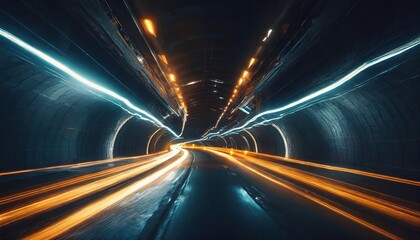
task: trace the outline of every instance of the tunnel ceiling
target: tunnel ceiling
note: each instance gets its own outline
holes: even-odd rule
[[[223,110],[240,75],[243,67],[247,64],[252,51],[267,31],[272,20],[288,6],[288,1],[264,1],[264,5],[259,1],[154,1],[135,1],[136,11],[143,18],[150,18],[155,22],[157,30],[157,38],[162,49],[183,87],[184,98],[188,107],[189,115],[185,135],[187,137],[198,137],[214,124]]]
[[[113,1],[100,0],[58,1],[47,0],[38,2],[23,1],[3,6],[4,26],[29,39],[39,37],[44,41],[32,41],[39,46],[55,46],[53,52],[60,52],[62,58],[86,68],[82,71],[107,80],[102,82],[135,102],[178,132],[181,128],[182,116],[179,105],[174,104],[173,95],[164,95],[173,90],[166,85],[157,86],[152,77],[146,78],[135,57],[143,56],[151,72],[158,77],[171,72],[175,74],[188,110],[188,119],[183,138],[196,139],[215,125],[227,105],[244,70],[249,71],[249,77],[240,87],[236,97],[221,120],[218,127],[227,129],[262,111],[288,103],[334,81],[363,63],[405,43],[417,36],[420,26],[419,1],[382,1],[379,9],[375,1],[309,1],[305,0],[223,1],[193,1],[135,0]],[[398,65],[398,60],[394,60],[373,70],[363,72],[362,78],[354,80],[369,79]],[[157,33],[155,38],[145,34],[144,26],[136,26],[144,19],[152,19]],[[158,64],[160,55],[165,55],[169,64],[160,74]],[[249,107],[250,115],[238,110],[239,105]],[[251,57],[256,57],[254,65],[248,67]],[[269,40],[264,41],[270,29],[271,34]]]

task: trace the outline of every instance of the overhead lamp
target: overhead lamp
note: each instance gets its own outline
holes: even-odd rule
[[[176,79],[175,75],[171,73],[170,75],[169,73],[169,77],[170,81],[175,82],[176,80]]]
[[[255,58],[251,58],[249,63],[248,68],[249,68],[255,63],[256,59]]]
[[[166,56],[162,54],[163,55],[159,55],[159,56],[163,62],[167,65],[168,65],[168,62]]]
[[[249,74],[249,72],[245,70],[242,75],[242,78],[246,78]]]
[[[272,29],[269,29],[266,36],[262,41],[265,42],[269,37],[271,35]]]
[[[157,36],[156,33],[155,28],[153,22],[149,19],[144,19],[143,21],[143,25],[144,25],[146,29],[149,34],[155,37]]]

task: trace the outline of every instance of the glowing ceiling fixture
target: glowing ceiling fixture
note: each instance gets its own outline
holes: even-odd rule
[[[170,75],[169,73],[169,77],[170,81],[175,82],[176,80],[176,79],[175,75],[171,73]]]
[[[161,54],[163,55],[159,55],[159,56],[163,62],[167,65],[168,65],[168,61],[165,55]]]
[[[143,64],[144,60],[142,57],[138,56],[136,56],[136,57],[140,64]]]
[[[212,79],[209,81],[220,84],[224,84],[224,82],[218,79]]]
[[[269,29],[266,36],[267,37],[263,37],[265,38],[261,41],[265,42],[269,37],[271,35],[272,29]]]
[[[249,74],[249,72],[245,70],[244,72],[243,70],[242,79],[243,79],[247,78]]]
[[[229,134],[238,131],[251,128],[256,125],[261,125],[261,123],[257,123],[250,126],[250,124],[256,122],[256,120],[264,116],[271,114],[277,114],[308,102],[341,86],[356,76],[363,71],[377,64],[399,55],[404,52],[420,44],[420,37],[417,37],[412,41],[388,52],[380,56],[366,62],[361,65],[338,80],[332,84],[325,87],[297,100],[286,105],[278,108],[262,112],[263,113],[258,114],[246,122],[242,125],[238,127],[233,128],[227,131],[222,133],[222,129],[215,133],[211,133],[204,137],[207,139],[213,136],[221,136]],[[277,117],[270,119],[264,119],[264,122],[267,123],[274,119],[279,119],[278,115]]]
[[[149,19],[145,19],[142,21],[146,29],[149,34],[155,37],[157,36],[156,33],[155,28],[153,22]]]
[[[74,79],[100,94],[110,97],[109,101],[115,104],[120,107],[125,111],[132,115],[137,116],[143,120],[148,121],[152,123],[158,127],[163,128],[167,130],[176,137],[180,137],[182,135],[183,131],[179,134],[177,134],[170,128],[165,125],[161,122],[155,117],[146,111],[136,106],[127,99],[116,93],[92,81],[77,73],[71,69],[67,66],[55,59],[30,45],[12,34],[1,28],[0,29],[0,35],[5,38],[48,63],[52,65],[63,72],[67,74]]]
[[[255,63],[256,59],[255,58],[251,58],[249,63],[248,68],[249,68]]]
[[[188,86],[196,84],[202,82],[202,80],[197,80],[199,81],[192,81],[184,85],[184,86]]]

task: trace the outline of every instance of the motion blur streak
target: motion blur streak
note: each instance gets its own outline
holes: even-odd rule
[[[169,165],[124,188],[111,194],[104,197],[92,203],[87,206],[82,208],[66,217],[47,227],[41,230],[30,235],[25,237],[25,239],[51,239],[56,238],[72,228],[89,219],[113,204],[114,204],[128,196],[140,190],[147,185],[160,178],[183,163],[187,158],[189,154],[187,150],[183,150],[183,155],[178,159]]]
[[[131,114],[139,117],[143,120],[149,121],[159,127],[164,128],[170,132],[176,137],[180,137],[183,133],[177,134],[170,128],[165,125],[161,122],[155,117],[151,114],[144,110],[138,107],[133,104],[127,99],[116,93],[88,79],[77,73],[71,69],[67,66],[55,59],[30,45],[12,34],[0,28],[0,35],[29,52],[38,57],[62,71],[81,83],[98,92],[106,95],[113,98],[109,101],[114,102],[116,101],[120,103],[115,105],[122,107],[122,109]],[[123,108],[120,104],[124,105],[130,109],[130,110]],[[134,110],[134,113],[130,112]]]
[[[383,229],[360,218],[337,207],[332,205],[316,195],[307,190],[302,191],[298,189],[298,187],[288,181],[276,179],[263,171],[257,169],[249,166],[237,160],[236,158],[229,155],[212,150],[207,150],[214,154],[230,161],[261,177],[282,187],[316,203],[331,210],[332,211],[345,217],[366,227],[391,239],[403,239]]]
[[[288,158],[282,157],[274,155],[259,153],[249,152],[248,155],[252,155],[258,157],[263,157],[270,158],[286,162],[309,166],[328,170],[344,172],[362,176],[384,180],[394,182],[406,184],[417,186],[420,186],[420,182],[418,181],[391,176],[380,174],[365,171],[354,169],[334,166],[330,165],[323,164]],[[220,148],[212,148],[219,151],[226,151],[226,149]],[[234,152],[240,153],[242,152],[238,150],[234,150]]]
[[[11,195],[6,197],[0,198],[0,204],[4,204],[19,200],[37,195],[44,194],[48,192],[56,190],[73,185],[83,183],[81,182],[91,181],[95,179],[119,173],[135,167],[150,163],[157,160],[158,158],[173,157],[175,152],[170,152],[158,157],[155,157],[148,160],[144,160],[141,162],[137,162],[100,171],[80,176],[46,185],[38,188],[29,190],[19,193]]]
[[[420,226],[420,214],[413,210],[407,208],[379,198],[371,195],[380,195],[379,193],[372,191],[339,181],[309,173],[293,168],[280,165],[270,162],[262,160],[242,154],[237,154],[243,159],[257,165],[297,181],[324,191],[369,208],[388,216],[393,217],[418,227]],[[361,192],[363,191],[369,192],[368,194]]]
[[[420,182],[418,181],[390,176],[375,173],[364,171],[353,169],[334,166],[323,164],[316,163],[305,161],[300,160],[281,157],[273,155],[265,154],[257,153],[259,154],[250,153],[253,155],[258,156],[262,156],[271,158],[283,161],[288,162],[314,167],[321,168],[329,170],[339,171],[363,176],[390,181],[400,183],[412,185],[416,186],[420,186]]]
[[[38,213],[56,208],[70,202],[112,186],[130,179],[139,175],[163,163],[181,151],[179,149],[175,149],[169,156],[161,157],[154,161],[145,164],[139,163],[139,166],[117,174],[113,174],[105,178],[88,183],[81,186],[74,187],[68,190],[50,195],[45,198],[37,200],[34,202],[26,205],[0,214],[1,226],[7,225],[11,223]]]
[[[0,172],[0,176],[4,176],[18,174],[25,173],[42,171],[46,170],[50,170],[64,168],[77,168],[93,166],[98,165],[115,162],[128,160],[132,159],[139,158],[137,155],[133,157],[116,158],[99,161],[94,161],[79,163],[74,164],[60,165],[56,166],[39,168],[22,170],[16,171],[4,172]],[[157,152],[159,153],[150,154],[146,157],[154,156],[153,155],[161,154],[161,152]]]
[[[279,113],[283,111],[287,110],[305,103],[331,91],[341,86],[365,70],[377,64],[399,55],[415,47],[420,44],[420,37],[417,37],[412,41],[390,51],[378,57],[364,63],[349,73],[332,84],[327,86],[308,95],[298,100],[281,107],[275,109],[269,110],[263,112],[258,114],[251,119],[246,122],[242,125],[238,127],[233,128],[227,131],[222,133],[221,130],[217,132],[213,133],[209,133],[204,139],[208,139],[213,136],[222,135],[226,135],[233,132],[242,130],[246,128],[250,128],[256,125],[248,126],[254,122],[261,117],[271,114]],[[269,122],[270,119],[263,121]]]

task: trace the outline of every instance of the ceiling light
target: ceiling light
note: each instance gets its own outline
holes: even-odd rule
[[[272,29],[269,29],[266,36],[262,41],[265,42],[269,37],[271,35]]]
[[[242,78],[246,78],[249,74],[249,72],[245,70],[242,75]]]
[[[169,73],[169,77],[172,82],[175,82],[176,80],[176,79],[175,75],[171,73],[170,75]]]
[[[167,65],[168,63],[166,56],[162,54],[163,55],[159,55],[159,56],[163,62]]]
[[[251,58],[249,63],[248,68],[249,68],[254,64],[256,59],[255,58]]]
[[[149,19],[144,19],[143,22],[144,25],[149,34],[155,37],[156,37],[156,33],[155,28],[153,22]]]

